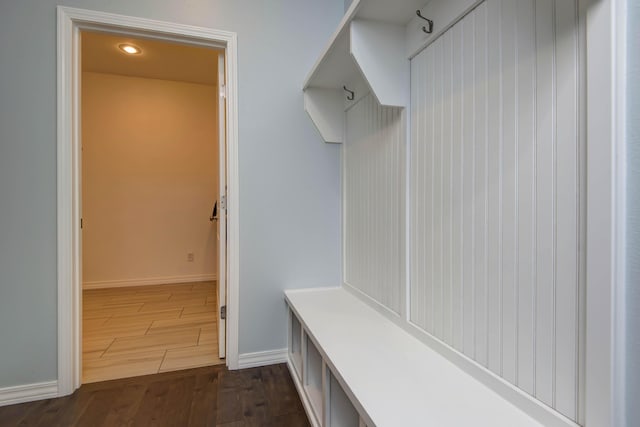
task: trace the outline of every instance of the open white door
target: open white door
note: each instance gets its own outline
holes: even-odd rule
[[[218,303],[220,308],[218,312],[218,328],[219,358],[226,358],[226,319],[227,261],[227,232],[226,169],[226,99],[225,56],[224,52],[221,52],[218,57],[218,83],[219,93],[218,106],[219,160],[219,197],[218,204],[219,208],[217,225],[218,229],[218,269],[217,275],[218,285]]]

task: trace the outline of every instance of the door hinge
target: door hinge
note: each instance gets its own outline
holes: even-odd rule
[[[221,209],[226,210],[226,197],[224,194],[220,199],[220,205]]]
[[[222,98],[227,99],[227,87],[225,84],[221,84],[223,85],[220,85],[220,92],[219,94]]]
[[[83,218],[81,218],[80,221],[80,228],[83,229]]]
[[[224,305],[220,307],[220,317],[222,320],[226,320],[227,313],[227,309],[226,305]]]

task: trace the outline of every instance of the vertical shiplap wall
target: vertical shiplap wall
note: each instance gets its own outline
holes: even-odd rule
[[[582,115],[580,30],[577,0],[486,0],[411,61],[412,112],[410,182],[410,319],[413,323],[573,420],[580,421],[582,410],[583,287],[581,281],[584,236],[581,230],[581,199],[584,189]]]
[[[372,95],[367,94],[346,112],[346,136],[344,146],[344,217],[345,261],[344,265],[345,283],[361,291],[395,313],[401,314],[404,259],[403,254],[404,206],[405,122],[403,109],[380,106]]]

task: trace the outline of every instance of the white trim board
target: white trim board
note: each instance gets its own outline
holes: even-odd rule
[[[56,380],[51,381],[22,385],[0,388],[0,406],[3,406],[57,397],[58,395],[58,382]]]
[[[246,353],[240,354],[238,358],[238,368],[241,369],[284,363],[288,361],[288,357],[287,348],[282,348],[282,349],[263,351],[262,352]]]
[[[239,183],[238,158],[237,56],[237,34],[231,32],[101,12],[58,6],[57,11],[57,240],[58,325],[58,395],[70,395],[81,383],[80,300],[82,285],[81,268],[80,207],[80,113],[79,109],[80,31],[86,29],[171,41],[187,45],[212,46],[225,49],[227,85],[227,209],[228,221],[227,254],[229,266],[227,274],[227,364],[230,369],[238,369],[239,257]]]
[[[126,287],[145,286],[169,284],[177,284],[195,282],[199,282],[212,281],[217,279],[217,274],[212,274],[189,275],[179,276],[168,276],[158,277],[140,278],[116,280],[92,281],[87,281],[83,282],[83,290],[95,289],[114,288]]]

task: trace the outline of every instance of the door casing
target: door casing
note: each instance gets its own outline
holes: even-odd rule
[[[82,291],[81,268],[81,198],[80,81],[81,70],[80,57],[80,30],[90,30],[170,41],[186,45],[210,46],[225,49],[226,97],[226,128],[226,144],[220,143],[222,157],[226,155],[227,207],[227,274],[226,364],[231,369],[238,369],[238,261],[239,255],[238,170],[237,69],[237,34],[231,32],[101,12],[58,6],[57,11],[57,227],[58,278],[58,396],[69,395],[81,385],[81,297]]]

